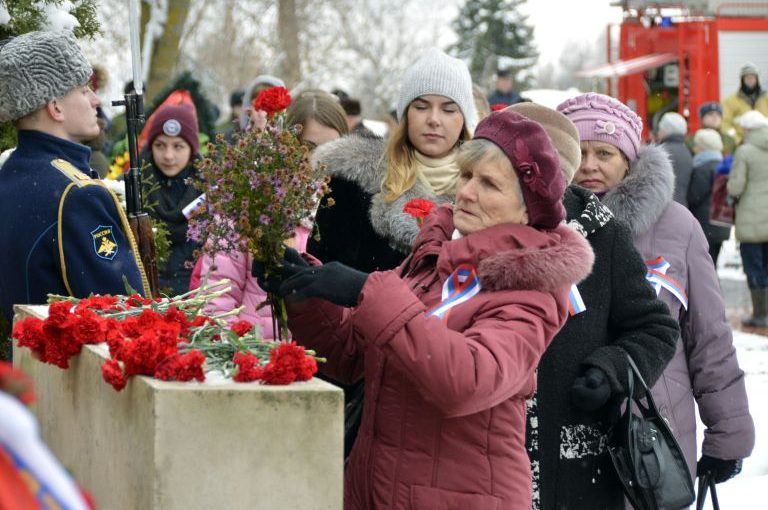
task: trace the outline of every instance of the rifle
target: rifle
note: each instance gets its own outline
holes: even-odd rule
[[[150,216],[142,209],[141,176],[141,162],[138,145],[138,137],[144,122],[143,96],[134,91],[124,95],[124,101],[113,101],[113,106],[125,106],[130,167],[125,174],[126,207],[129,225],[138,246],[139,255],[149,284],[152,297],[159,297],[159,284],[154,236]]]
[[[151,219],[142,207],[141,176],[141,163],[138,145],[138,138],[145,120],[144,115],[142,74],[140,46],[139,38],[140,10],[139,0],[129,0],[129,31],[131,47],[132,67],[134,82],[134,91],[127,93],[122,101],[113,101],[113,106],[125,106],[125,110],[128,140],[130,168],[125,175],[127,215],[130,228],[137,243],[139,254],[150,288],[151,297],[159,297],[159,282],[157,269],[155,245]]]

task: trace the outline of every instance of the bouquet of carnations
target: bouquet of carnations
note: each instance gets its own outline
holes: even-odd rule
[[[216,370],[238,382],[260,381],[266,384],[284,384],[311,379],[316,372],[318,357],[294,343],[264,341],[256,328],[246,321],[238,322],[229,327],[223,317],[241,312],[239,308],[216,316],[205,316],[202,311],[208,301],[224,293],[229,282],[225,280],[177,297],[149,299],[136,294],[128,296],[93,296],[82,299],[53,295],[49,295],[49,313],[46,319],[28,318],[16,323],[11,334],[20,347],[29,347],[40,361],[67,369],[71,358],[80,353],[83,345],[107,342],[110,356],[102,366],[102,377],[117,390],[122,390],[131,376],[143,375],[169,381],[204,381],[208,372]]]
[[[254,260],[263,263],[268,274],[276,271],[283,258],[286,240],[292,237],[302,221],[312,216],[317,203],[328,190],[328,179],[321,170],[313,168],[309,161],[309,148],[301,143],[299,137],[300,127],[283,127],[284,112],[279,111],[289,105],[290,96],[283,87],[264,89],[254,101],[254,107],[266,111],[269,119],[264,129],[252,129],[236,135],[234,143],[228,145],[220,135],[214,144],[209,144],[207,157],[199,165],[200,187],[205,196],[205,207],[190,219],[188,236],[204,245],[203,252],[212,256],[220,252],[241,252],[250,254]],[[283,301],[271,295],[269,301],[273,308],[273,320],[277,321],[276,334],[287,335],[287,317]]]

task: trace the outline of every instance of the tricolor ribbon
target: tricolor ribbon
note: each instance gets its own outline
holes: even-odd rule
[[[458,305],[467,301],[480,292],[481,288],[480,282],[474,267],[468,264],[462,264],[450,275],[444,284],[442,290],[442,302],[426,313],[431,316],[436,316],[446,321],[449,310]]]
[[[658,296],[663,288],[667,290],[675,296],[686,310],[688,309],[688,299],[687,294],[683,286],[676,280],[666,274],[671,266],[661,255],[655,259],[651,260],[645,262],[647,269],[646,279],[652,284]]]
[[[11,469],[15,469],[19,477],[25,481],[30,492],[40,505],[40,509],[54,509],[65,510],[71,508],[55,496],[53,492],[33,471],[14,451],[0,443],[0,455],[6,455],[11,465]]]
[[[585,311],[586,311],[586,306],[580,293],[575,283],[571,288],[569,295],[568,309],[570,316],[574,316]]]

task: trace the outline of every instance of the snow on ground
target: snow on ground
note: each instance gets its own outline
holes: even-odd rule
[[[768,490],[768,434],[764,433],[768,430],[768,337],[734,331],[734,340],[740,365],[746,374],[746,383],[751,413],[755,423],[756,433],[756,443],[753,453],[744,463],[742,473],[730,481],[716,485],[720,506],[723,510],[738,509],[768,509],[766,494]],[[704,509],[712,508],[709,496]],[[699,433],[701,437],[703,427],[699,423]]]
[[[734,331],[734,340],[740,365],[746,376],[746,385],[749,399],[750,411],[755,422],[756,442],[752,455],[744,462],[742,473],[733,479],[716,486],[720,505],[723,510],[740,509],[768,509],[768,337],[738,331]],[[746,293],[746,278],[743,272],[737,244],[733,238],[724,243],[718,262],[718,274],[725,289],[743,286]],[[726,303],[730,303],[729,308],[735,308],[736,296],[726,293]],[[711,498],[707,497],[706,509],[711,509]],[[700,445],[703,427],[699,422]]]

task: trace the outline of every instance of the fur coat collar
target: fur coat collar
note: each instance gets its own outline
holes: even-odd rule
[[[381,189],[387,166],[385,155],[386,143],[382,138],[350,135],[317,147],[312,156],[312,165],[324,165],[327,173],[333,178],[341,178],[356,184],[365,192],[372,195],[369,216],[371,225],[375,232],[388,241],[391,247],[401,252],[409,253],[419,232],[419,227],[415,219],[403,210],[405,205],[412,199],[422,199],[431,201],[438,205],[452,202],[454,196],[436,196],[429,187],[419,180],[408,190],[396,200],[388,203],[384,201]]]
[[[641,148],[637,159],[632,163],[627,177],[603,197],[602,202],[610,209],[614,216],[628,226],[633,236],[642,234],[650,229],[656,222],[673,199],[675,178],[671,162],[668,154],[662,147],[655,145],[648,145]]]
[[[563,223],[550,231],[540,230],[524,225],[507,224],[497,225],[452,241],[454,229],[452,205],[444,205],[435,210],[428,218],[417,240],[411,265],[415,269],[428,255],[438,255],[437,269],[443,280],[460,264],[469,263],[476,267],[482,288],[489,291],[512,290],[528,290],[555,291],[583,280],[590,274],[594,260],[594,255],[588,242],[572,228]]]

